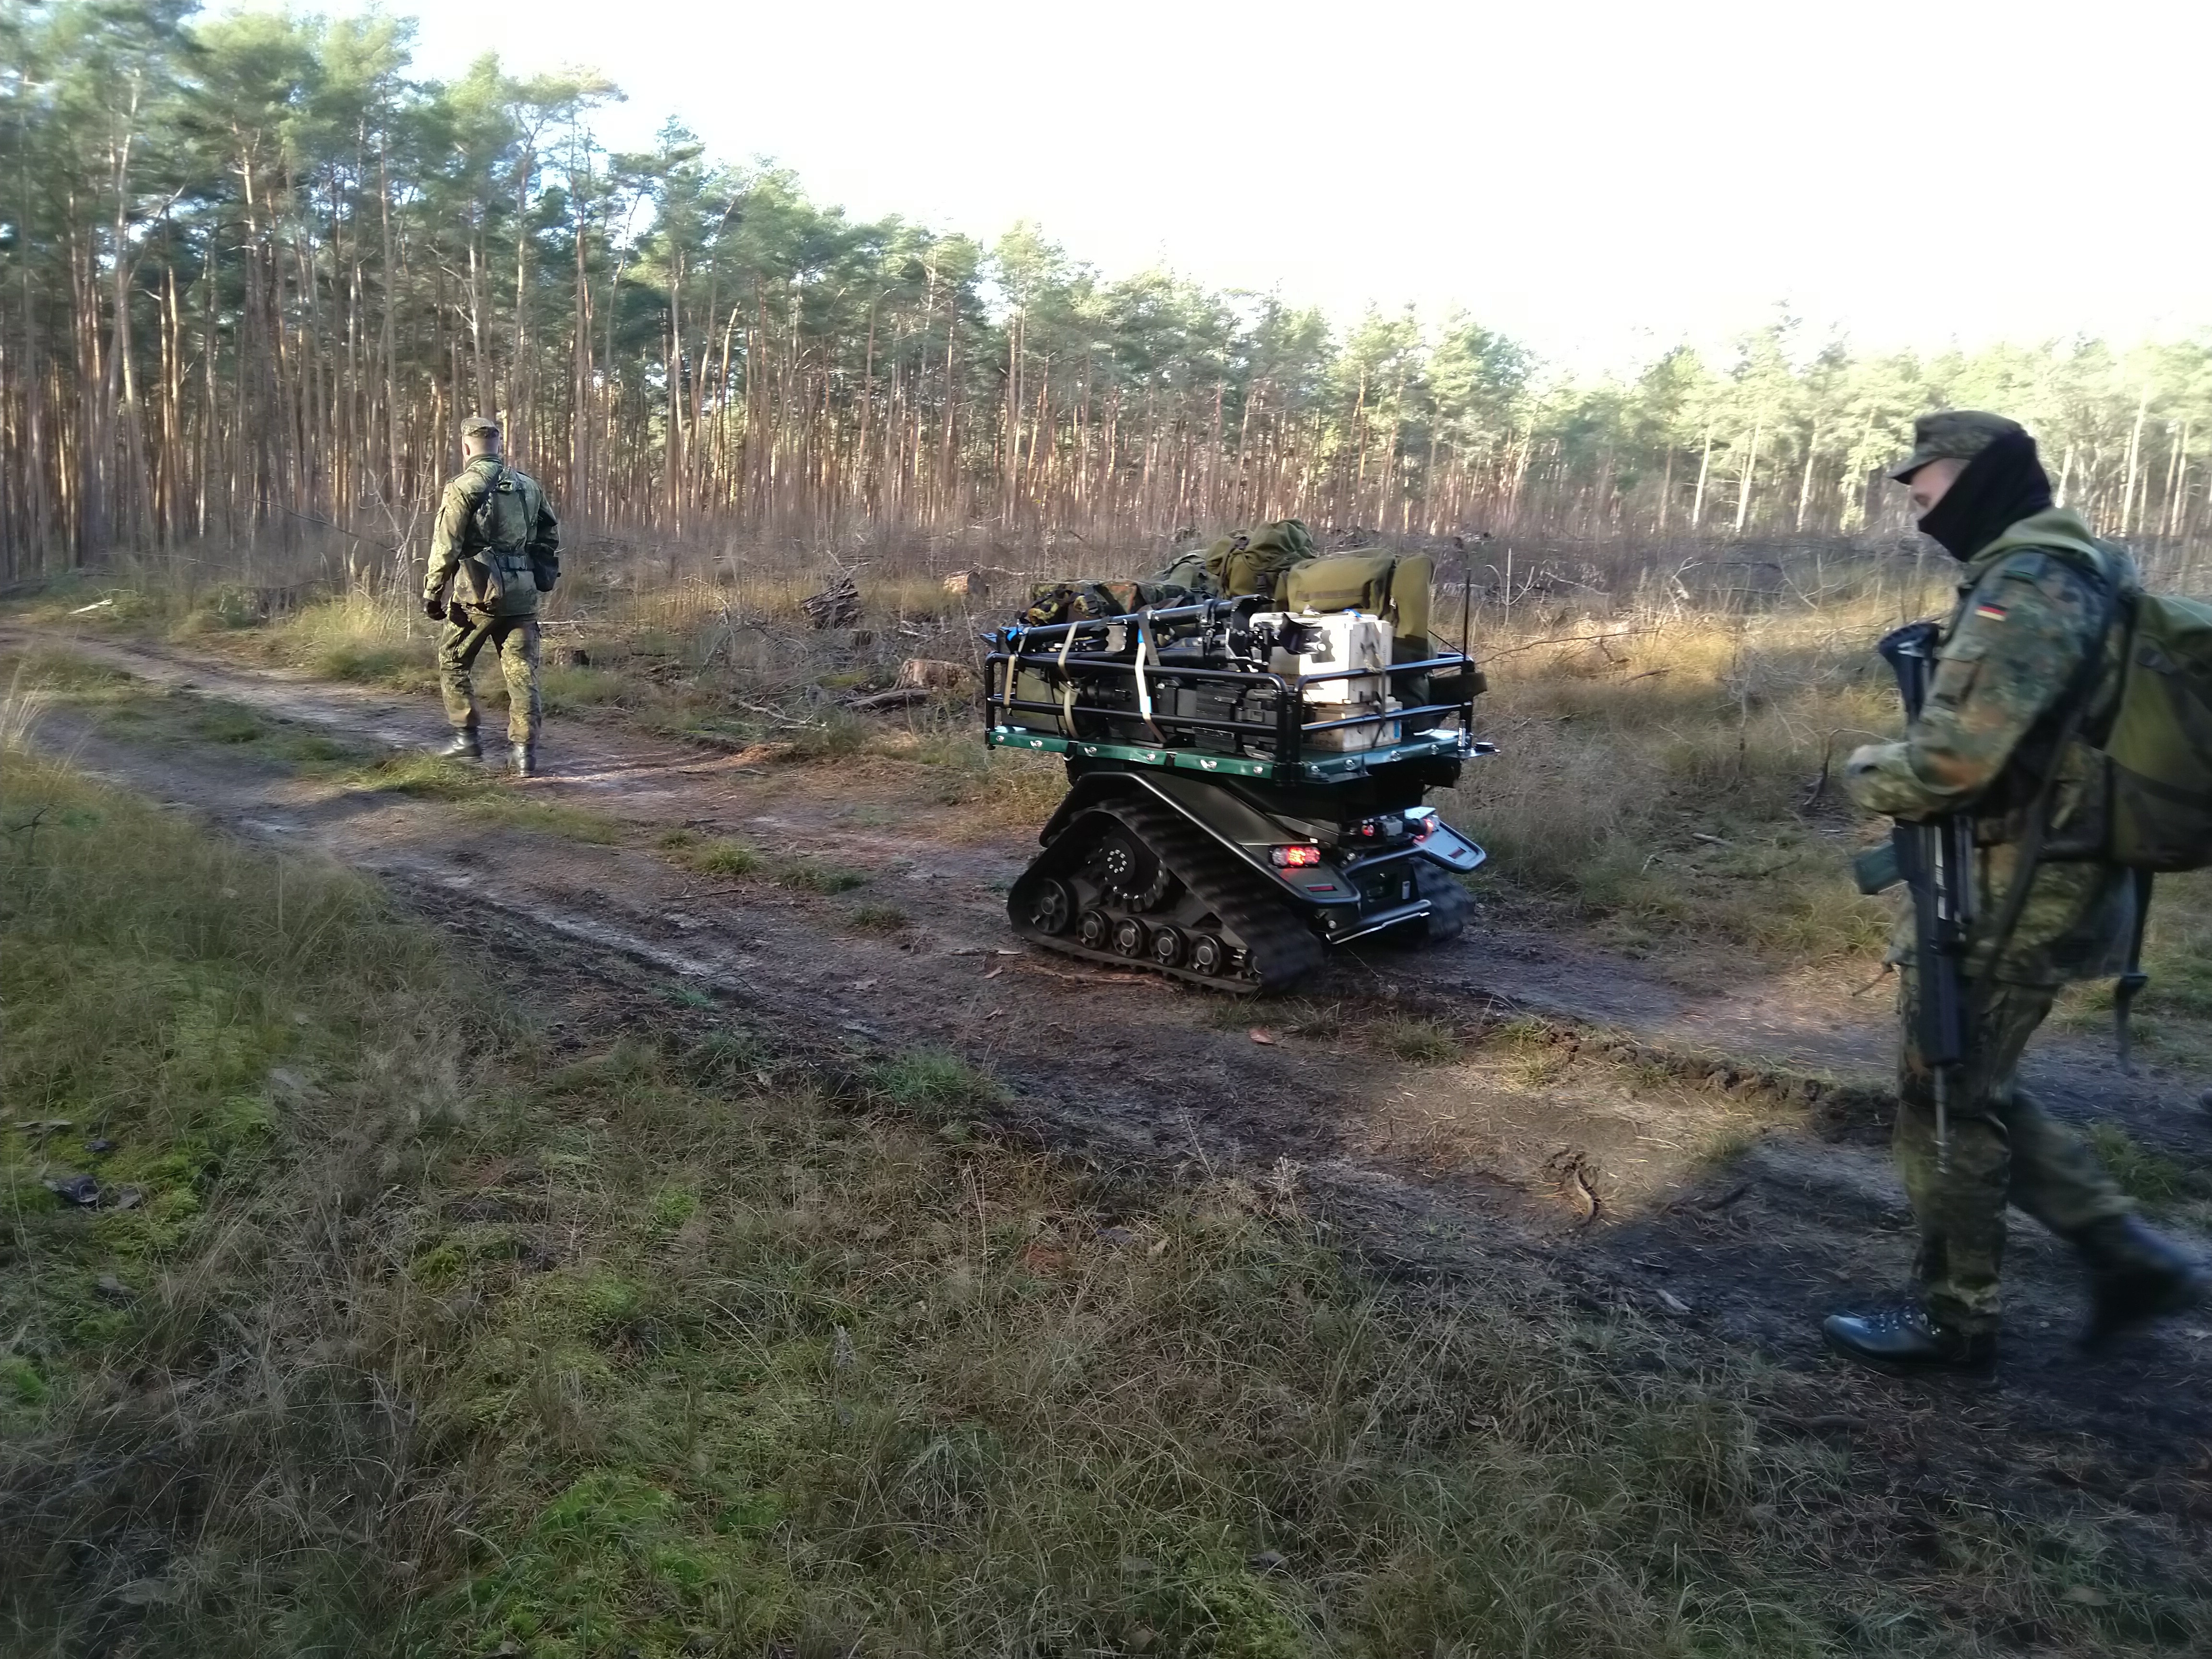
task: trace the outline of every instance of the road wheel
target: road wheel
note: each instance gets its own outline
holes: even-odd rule
[[[1187,956],[1188,965],[1193,971],[1207,975],[1218,975],[1225,970],[1229,953],[1222,940],[1211,933],[1200,933],[1193,937],[1188,943]]]
[[[1077,917],[1077,904],[1073,892],[1066,883],[1056,878],[1047,878],[1037,883],[1030,896],[1028,910],[1029,923],[1040,933],[1050,937],[1066,933]]]

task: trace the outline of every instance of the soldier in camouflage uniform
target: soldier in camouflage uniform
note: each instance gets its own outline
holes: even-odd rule
[[[1894,941],[1904,1034],[1894,1149],[1919,1230],[1918,1297],[1907,1305],[1826,1320],[1828,1342],[1848,1357],[1891,1372],[1985,1368],[1994,1361],[2007,1203],[2014,1204],[2080,1248],[2092,1278],[2094,1340],[2200,1300],[2203,1280],[2191,1263],[2142,1223],[2080,1139],[2047,1115],[2015,1080],[2021,1054],[2064,982],[2118,974],[2133,926],[2134,888],[2128,872],[2096,861],[2039,860],[2009,938],[1990,936],[2004,910],[2037,785],[2054,762],[2049,752],[2100,633],[2106,635],[2082,726],[2092,732],[2116,701],[2126,643],[2118,597],[2135,587],[2133,564],[2119,549],[2095,542],[2077,514],[2055,507],[2032,439],[2013,421],[1975,411],[1946,411],[1917,422],[1915,451],[1893,476],[1911,488],[1921,526],[1965,566],[1922,714],[1901,741],[1863,746],[1849,758],[1844,785],[1862,807],[1907,820],[1968,810],[1976,820],[1975,930],[1967,954],[1968,1051],[1948,1110],[1948,1156],[1938,1158],[1933,1071],[1916,1043],[1918,979],[1909,915]],[[2059,838],[2082,803],[2091,762],[2077,741],[2057,757],[2050,832]]]
[[[441,754],[471,760],[482,758],[471,672],[473,661],[488,643],[501,665],[509,698],[508,732],[514,771],[521,777],[533,776],[541,717],[539,595],[551,590],[559,575],[559,526],[538,483],[504,461],[497,423],[479,416],[463,423],[465,467],[446,485],[436,521],[424,593],[425,613],[447,624],[438,653],[441,693],[457,735]]]

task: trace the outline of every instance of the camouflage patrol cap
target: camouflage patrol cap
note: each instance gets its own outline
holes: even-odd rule
[[[459,428],[461,436],[466,439],[485,434],[497,440],[502,434],[497,422],[487,416],[479,415],[469,417],[462,422]]]
[[[1935,459],[1948,458],[1970,459],[2000,437],[2023,434],[2024,428],[2008,418],[1983,410],[1942,410],[1918,416],[1914,424],[1915,449],[1889,476],[1896,482],[1907,483],[1917,471]]]

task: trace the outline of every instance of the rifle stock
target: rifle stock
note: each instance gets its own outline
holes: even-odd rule
[[[1932,1071],[1939,1167],[1948,1167],[1948,1117],[1950,1101],[1967,1056],[1969,1008],[1966,968],[1973,907],[1973,823],[1971,812],[1961,811],[1920,821],[1897,820],[1893,827],[1892,845],[1897,873],[1910,887],[1915,915],[1916,1045]],[[1908,723],[1919,718],[1932,677],[1941,630],[1933,622],[1920,622],[1896,630],[1881,639],[1877,648],[1896,674]]]

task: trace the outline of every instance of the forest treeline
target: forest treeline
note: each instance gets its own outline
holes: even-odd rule
[[[1859,532],[1901,523],[1879,479],[1920,410],[1952,403],[2004,409],[2037,429],[2063,490],[2112,533],[2182,546],[2205,536],[2212,349],[2206,339],[2121,350],[2089,340],[1930,356],[1857,355],[1777,320],[1718,362],[1682,347],[1626,378],[1553,376],[1523,347],[1462,315],[1425,331],[1412,315],[1375,311],[1346,329],[1271,295],[1213,292],[1161,270],[1109,280],[1024,226],[989,245],[896,218],[862,223],[810,201],[787,171],[715,160],[673,124],[648,153],[611,151],[595,137],[594,112],[620,94],[589,73],[516,80],[489,55],[442,80],[410,62],[410,25],[384,17],[201,16],[184,0],[0,0],[0,539],[9,578],[208,535],[230,541],[327,520],[371,545],[416,544],[459,415],[493,410],[573,520],[666,536],[739,527],[817,536],[903,527],[1133,537],[1283,514],[1401,532],[1537,530],[1575,536]]]

